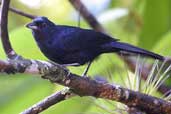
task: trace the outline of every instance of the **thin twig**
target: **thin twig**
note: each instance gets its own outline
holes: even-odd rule
[[[51,106],[62,101],[66,100],[66,99],[74,96],[72,92],[68,90],[64,90],[57,92],[56,92],[53,94],[49,96],[41,101],[37,103],[31,107],[20,113],[21,114],[40,114],[38,113],[42,112]]]
[[[9,9],[10,11],[20,15],[28,18],[33,19],[37,17],[38,17],[38,16],[27,13],[12,7],[9,7]]]
[[[9,40],[8,29],[7,24],[8,26],[8,10],[10,2],[10,0],[2,0],[1,9],[0,25],[1,32],[0,36],[1,34],[1,38],[4,50],[8,58],[12,58],[12,57],[16,56],[16,54],[11,45]]]
[[[82,4],[80,0],[69,0],[71,3],[79,13],[83,16],[86,21],[88,21],[88,22],[92,28],[93,28],[97,31],[101,31],[105,32],[105,30],[103,28],[96,19],[88,10],[84,5],[85,4]]]

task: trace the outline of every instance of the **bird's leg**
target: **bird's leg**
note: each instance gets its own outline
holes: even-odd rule
[[[73,63],[69,64],[63,64],[61,65],[65,67],[70,66],[80,66],[80,64],[78,63]]]
[[[82,75],[82,76],[86,77],[88,76],[86,76],[90,67],[92,62],[90,62],[92,61],[88,62],[88,64]]]
[[[61,65],[57,63],[50,60],[47,61],[54,65]]]

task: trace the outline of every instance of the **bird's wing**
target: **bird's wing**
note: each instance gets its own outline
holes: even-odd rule
[[[111,41],[117,41],[117,39],[115,39],[109,36],[102,33],[91,30],[78,28],[79,27],[74,27],[66,26],[58,26],[58,31],[59,29],[59,27],[61,31],[57,33],[59,35],[55,35],[61,37],[57,40],[58,44],[63,44],[62,46],[64,50],[69,51],[75,51],[85,49],[91,49],[99,47],[104,44]]]

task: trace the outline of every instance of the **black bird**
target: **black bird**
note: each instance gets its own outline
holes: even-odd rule
[[[32,29],[32,32],[35,39],[40,49],[47,58],[56,63],[62,64],[65,65],[76,65],[74,66],[84,65],[85,63],[89,63],[84,75],[86,75],[91,63],[95,58],[101,54],[105,53],[118,52],[118,53],[123,51],[142,55],[143,56],[147,56],[155,59],[164,60],[164,57],[160,55],[154,53],[134,46],[126,43],[120,42],[116,39],[109,36],[103,33],[94,31],[94,30],[83,29],[76,27],[60,25],[56,25],[45,17],[37,17],[30,23],[26,25],[28,28]]]

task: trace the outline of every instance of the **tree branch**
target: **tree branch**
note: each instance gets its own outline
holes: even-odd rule
[[[154,97],[144,94],[127,89],[121,87],[117,85],[112,85],[105,83],[103,83],[83,77],[71,73],[66,69],[62,67],[59,65],[55,65],[47,62],[34,60],[22,60],[24,61],[18,60],[19,61],[13,60],[9,60],[11,61],[0,61],[0,71],[3,72],[7,72],[11,71],[21,73],[33,73],[34,70],[34,74],[41,74],[43,79],[47,79],[54,83],[69,87],[76,94],[80,96],[94,96],[92,97],[107,99],[117,101],[122,103],[130,107],[133,107],[150,114],[171,114],[171,103],[158,98]]]
[[[10,0],[2,0],[1,8],[0,23],[1,35],[0,33],[1,37],[1,38],[3,46],[5,52],[8,57],[8,58],[12,58],[12,57],[16,56],[16,54],[14,50],[13,50],[9,40],[8,29],[7,24],[8,26],[8,10],[10,2]]]

